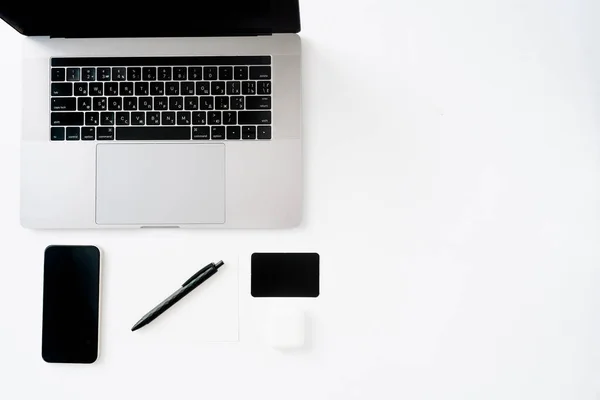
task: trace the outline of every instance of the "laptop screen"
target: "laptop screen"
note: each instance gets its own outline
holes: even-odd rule
[[[300,31],[300,22],[298,0],[198,0],[191,2],[164,0],[157,0],[152,2],[135,3],[122,1],[110,2],[95,1],[84,8],[80,2],[43,2],[14,1],[0,2],[0,17],[24,35],[33,36],[72,37],[186,37],[209,36],[239,36],[278,33],[296,33]]]

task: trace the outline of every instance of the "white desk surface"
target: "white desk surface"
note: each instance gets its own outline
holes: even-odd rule
[[[597,399],[600,394],[600,131],[600,3],[592,0],[513,0],[329,1],[303,0],[302,7],[304,70],[306,205],[304,224],[297,230],[280,231],[140,231],[34,232],[19,226],[19,127],[20,101],[19,34],[0,23],[0,115],[2,138],[0,149],[0,229],[2,257],[0,264],[0,399],[173,399],[183,396],[210,399],[512,399]],[[127,288],[138,283],[137,271],[152,270],[146,280],[160,295],[171,288],[163,283],[184,279],[188,266],[151,264],[158,253],[195,250],[217,253],[222,249],[242,255],[255,251],[318,251],[322,257],[322,296],[305,304],[311,316],[312,338],[306,351],[282,354],[262,345],[253,332],[253,317],[247,311],[253,304],[241,265],[240,332],[238,343],[181,345],[173,338],[157,335],[151,340],[136,340],[128,327],[140,317]],[[105,251],[103,350],[99,363],[86,367],[44,364],[40,356],[42,262],[44,246],[54,243],[94,243]]]

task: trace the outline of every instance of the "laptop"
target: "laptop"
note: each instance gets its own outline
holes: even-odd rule
[[[26,37],[23,41],[23,116],[21,170],[21,222],[24,227],[36,229],[136,228],[155,227],[206,228],[291,228],[301,223],[303,205],[301,90],[301,56],[299,4],[297,0],[224,0],[140,6],[73,7],[68,3],[37,4],[29,2],[0,5],[0,17]]]

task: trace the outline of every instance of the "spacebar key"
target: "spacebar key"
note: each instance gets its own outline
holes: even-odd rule
[[[116,127],[116,140],[191,140],[191,127],[180,126],[174,127],[158,127],[147,126],[143,127]]]

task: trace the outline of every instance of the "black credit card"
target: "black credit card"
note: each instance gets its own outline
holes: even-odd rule
[[[315,253],[253,253],[251,260],[251,296],[256,297],[319,297],[319,254]]]

